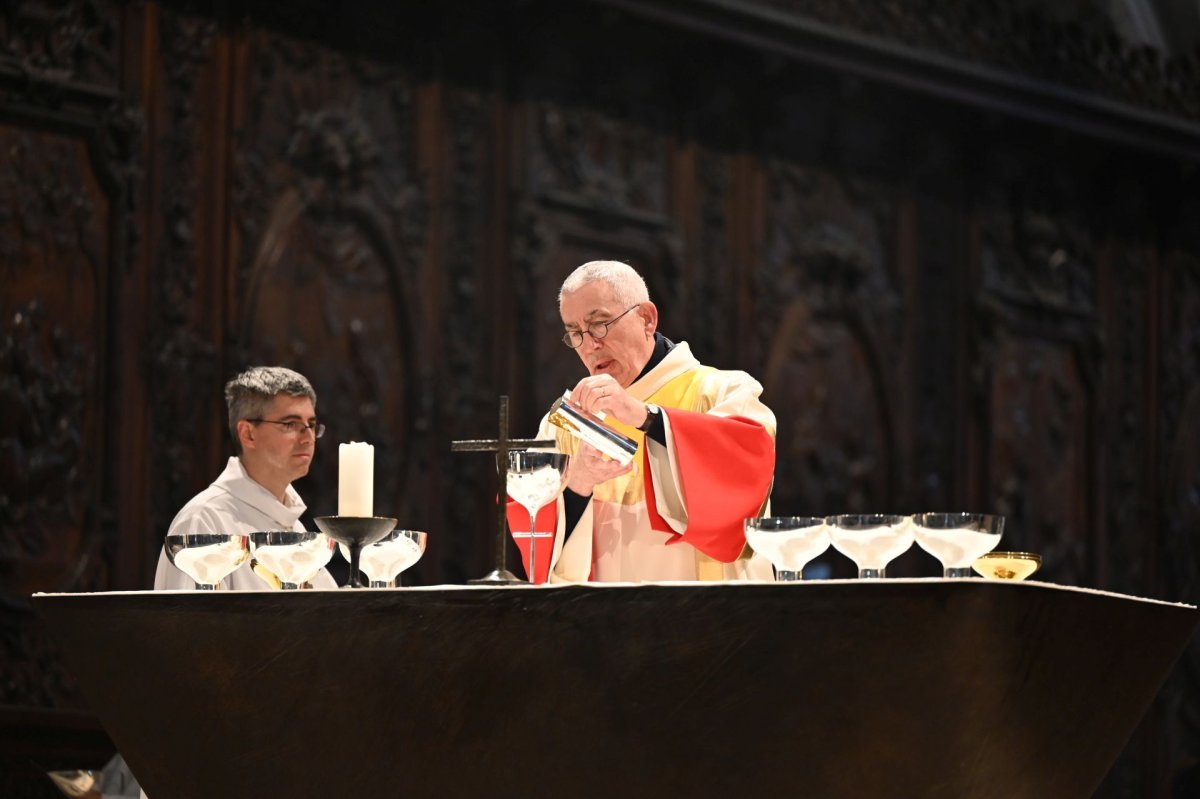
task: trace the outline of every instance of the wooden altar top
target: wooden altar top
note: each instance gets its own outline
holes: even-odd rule
[[[287,592],[156,592],[38,595],[33,599],[88,699],[151,798],[427,796],[715,797],[740,796],[1089,797],[1102,780],[1200,621],[1197,608],[1042,583],[935,579],[793,583],[673,584],[421,588]]]

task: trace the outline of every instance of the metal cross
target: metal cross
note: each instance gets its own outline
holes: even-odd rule
[[[509,398],[506,394],[499,397],[499,429],[498,438],[493,440],[464,440],[451,442],[451,452],[496,452],[497,499],[495,557],[496,568],[486,576],[469,582],[480,584],[526,583],[506,569],[507,542],[506,537],[506,486],[508,453],[512,451],[556,446],[555,440],[513,439],[508,436],[509,420],[508,406]]]

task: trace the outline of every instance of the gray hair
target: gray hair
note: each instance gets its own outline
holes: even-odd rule
[[[591,261],[575,269],[566,279],[561,286],[558,297],[560,305],[564,295],[573,293],[587,284],[597,281],[603,281],[611,287],[616,298],[621,305],[626,306],[649,301],[649,296],[647,286],[642,276],[629,265],[618,261]]]
[[[237,430],[237,421],[249,419],[261,419],[269,404],[280,394],[296,397],[307,397],[316,408],[317,400],[315,392],[309,381],[301,374],[285,367],[268,367],[261,366],[250,368],[234,377],[225,385],[224,394],[228,409],[228,422],[237,456],[243,454]]]

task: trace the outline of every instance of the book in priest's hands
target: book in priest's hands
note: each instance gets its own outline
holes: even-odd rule
[[[606,424],[604,414],[592,414],[570,401],[569,391],[551,405],[549,416],[550,423],[592,446],[608,457],[624,465],[628,464],[634,459],[639,443]]]

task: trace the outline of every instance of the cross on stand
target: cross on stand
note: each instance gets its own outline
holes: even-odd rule
[[[508,433],[509,426],[508,395],[501,395],[499,399],[499,429],[498,438],[493,440],[464,440],[451,442],[451,452],[496,452],[497,500],[495,554],[495,569],[484,577],[468,581],[474,584],[506,584],[527,582],[512,574],[506,567],[506,512],[508,453],[512,451],[556,446],[554,440],[510,439]]]

